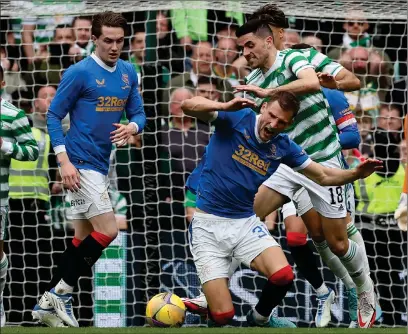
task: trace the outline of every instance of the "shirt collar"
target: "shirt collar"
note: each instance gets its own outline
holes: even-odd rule
[[[93,52],[91,55],[91,56],[99,66],[111,73],[115,72],[116,70],[117,65],[116,64],[112,67],[111,67],[107,65]]]
[[[254,130],[256,139],[257,139],[258,143],[263,144],[271,142],[276,136],[266,142],[262,140],[259,136],[259,123],[261,115],[257,115],[256,118],[255,126]]]

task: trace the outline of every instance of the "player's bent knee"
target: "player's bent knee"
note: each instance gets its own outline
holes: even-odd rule
[[[286,234],[288,247],[289,246],[292,247],[298,247],[307,244],[307,234],[296,232],[287,232]]]
[[[274,274],[270,276],[268,280],[272,283],[279,286],[284,286],[292,284],[292,283],[294,279],[294,274],[292,269],[290,265],[287,265],[274,273]]]
[[[328,245],[331,251],[337,256],[343,256],[347,253],[348,247],[348,241],[347,239],[345,240],[337,240],[329,242],[328,240]]]
[[[229,310],[231,311],[223,312],[214,312],[210,311],[210,313],[212,320],[216,323],[220,325],[225,325],[229,323],[233,318],[235,314],[235,310],[233,309]]]

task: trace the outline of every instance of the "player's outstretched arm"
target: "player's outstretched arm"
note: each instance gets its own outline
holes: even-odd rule
[[[343,67],[338,73],[338,74],[334,76],[328,73],[321,72],[317,73],[321,86],[327,88],[331,89],[335,89],[343,91],[355,91],[360,89],[360,81],[353,73]]]
[[[24,112],[20,110],[11,125],[11,129],[16,142],[14,143],[3,141],[0,136],[0,140],[1,154],[7,155],[16,160],[25,161],[34,161],[38,159],[39,153],[37,143],[33,136],[28,120]]]
[[[329,168],[315,162],[311,162],[307,167],[298,171],[303,174],[315,182],[323,186],[338,186],[353,182],[359,179],[365,178],[367,177],[376,171],[382,169],[382,161],[374,159],[367,159],[355,168],[353,169],[346,170],[335,168]]]
[[[203,121],[211,121],[215,119],[217,111],[236,111],[240,110],[244,108],[248,108],[257,107],[254,101],[245,98],[237,97],[232,100],[228,102],[219,102],[210,100],[199,96],[194,97],[186,100],[182,103],[181,107],[184,113],[189,116],[195,117]]]

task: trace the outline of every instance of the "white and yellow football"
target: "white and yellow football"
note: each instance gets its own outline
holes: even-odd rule
[[[158,294],[151,298],[147,305],[146,310],[146,318],[149,325],[153,327],[181,327],[184,322],[186,313],[186,308],[182,300],[176,295],[168,292],[169,293],[162,293]]]

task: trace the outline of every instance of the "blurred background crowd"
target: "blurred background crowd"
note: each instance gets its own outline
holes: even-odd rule
[[[186,198],[185,181],[199,161],[210,138],[212,128],[184,115],[180,107],[183,100],[198,95],[214,100],[227,101],[233,98],[233,86],[242,83],[247,69],[240,63],[234,30],[246,20],[246,14],[231,11],[178,9],[146,12],[124,12],[129,25],[122,58],[133,64],[138,76],[148,121],[145,132],[131,140],[126,147],[113,149],[110,175],[112,182],[110,193],[121,228],[127,232],[128,293],[127,298],[129,324],[140,324],[138,306],[131,301],[142,300],[158,291],[161,283],[158,275],[163,260],[191,259],[185,232],[194,211],[194,202]],[[384,313],[383,324],[400,325],[402,321],[401,301],[406,301],[404,290],[406,275],[404,264],[406,234],[399,230],[393,217],[402,187],[407,159],[407,146],[403,131],[403,119],[407,112],[407,24],[396,21],[384,23],[368,21],[360,11],[349,11],[347,20],[323,20],[289,17],[290,28],[285,31],[285,45],[288,49],[294,44],[307,43],[355,73],[361,82],[360,90],[344,93],[358,121],[361,138],[360,149],[344,152],[351,167],[368,156],[386,160],[386,169],[363,182],[356,182],[357,205],[356,224],[362,230]],[[69,209],[46,128],[46,114],[65,69],[91,54],[94,48],[91,38],[92,17],[60,15],[18,18],[1,18],[1,65],[5,72],[6,85],[0,96],[25,111],[38,134],[41,159],[30,167],[38,172],[35,180],[19,176],[18,170],[27,168],[16,162],[10,180],[10,211],[5,252],[9,254],[10,270],[5,295],[5,307],[9,322],[28,324],[32,307],[50,279],[52,267],[72,232],[69,226]],[[92,297],[90,293],[81,295],[79,314],[82,325],[92,324]],[[92,291],[91,278],[82,278],[81,286],[82,291]],[[269,224],[276,236],[285,236],[281,224]],[[64,120],[64,130],[69,131],[69,117]],[[160,245],[168,245],[169,252],[164,252]]]

